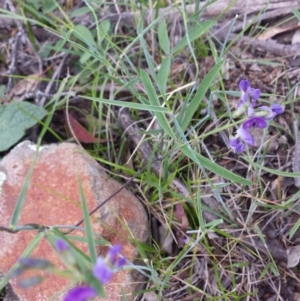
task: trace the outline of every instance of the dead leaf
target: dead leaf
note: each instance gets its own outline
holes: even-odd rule
[[[273,27],[266,30],[260,35],[259,35],[257,39],[260,40],[265,41],[273,37],[278,34],[289,31],[294,30],[300,28],[300,23],[297,24],[299,25],[287,27],[284,28],[280,27]]]
[[[12,89],[9,94],[8,97],[9,100],[19,101],[23,101],[26,97],[28,95],[37,91],[37,89],[39,82],[39,78],[41,74],[42,73],[36,73],[31,75],[30,75],[17,83]]]
[[[179,203],[175,205],[175,208],[174,215],[177,219],[181,221],[181,229],[183,230],[187,228],[188,228],[189,224],[188,220],[183,208],[182,204]]]
[[[65,110],[65,122],[67,130],[70,136],[74,138],[83,143],[93,143],[104,142],[107,140],[105,139],[100,139],[96,138],[89,133],[76,119],[73,115]]]

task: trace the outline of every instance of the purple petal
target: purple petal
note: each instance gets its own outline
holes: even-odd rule
[[[247,111],[248,117],[249,117],[253,116],[255,112],[253,107],[251,104],[248,108],[248,113]]]
[[[239,84],[239,88],[242,92],[246,93],[246,90],[247,92],[250,87],[251,89],[251,86],[248,80],[241,80]]]
[[[266,113],[260,112],[262,113],[257,113],[258,116],[259,114],[259,116],[264,118],[268,120],[274,118],[276,115],[276,113],[271,110],[272,109],[266,106],[262,106],[258,108],[258,110],[263,111]]]
[[[252,102],[254,102],[254,105],[255,103],[260,96],[261,92],[260,93],[260,89],[256,89],[252,88],[250,93],[252,98]]]
[[[276,113],[276,115],[283,113],[284,111],[283,107],[279,104],[274,104],[271,106],[271,110],[275,113]]]
[[[246,130],[248,130],[250,128],[260,128],[262,129],[266,127],[267,125],[267,123],[264,118],[259,117],[255,116],[256,117],[252,117],[247,120],[242,124],[242,128]]]
[[[126,258],[125,257],[122,257],[118,258],[118,260],[115,265],[115,268],[119,268],[123,267],[126,263]]]
[[[240,106],[247,102],[248,100],[248,94],[249,94],[247,90],[244,94],[243,92],[241,98],[239,105]]]
[[[70,246],[62,239],[61,240],[60,238],[56,240],[55,243],[55,248],[56,248],[58,252],[63,252],[69,250],[70,250]]]
[[[230,144],[231,148],[235,151],[233,152],[240,153],[246,150],[246,148],[245,144],[241,142],[239,138],[232,138],[234,139],[230,139]]]
[[[70,290],[67,294],[64,299],[64,301],[85,301],[89,299],[89,298],[93,298],[97,296],[97,293],[95,289],[91,287],[87,286],[85,287],[77,287]]]
[[[249,132],[248,129],[244,129],[242,125],[237,131],[238,136],[246,143],[249,145],[253,146],[254,144],[254,140],[252,136]]]
[[[118,254],[119,254],[122,248],[121,245],[116,245],[112,246],[109,250],[107,254],[107,259],[112,265],[116,265],[114,264],[116,263],[118,258]]]
[[[100,257],[98,257],[95,265],[93,271],[93,275],[103,284],[105,284],[109,282],[113,275],[113,271],[108,267],[104,259]]]

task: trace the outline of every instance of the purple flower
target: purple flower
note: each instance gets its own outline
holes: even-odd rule
[[[230,146],[236,153],[240,153],[246,150],[246,146],[245,143],[251,146],[255,145],[254,144],[254,139],[251,134],[250,135],[249,129],[254,128],[259,128],[264,129],[267,125],[266,120],[260,117],[252,117],[243,122],[242,124],[237,131],[237,133],[235,137],[231,139],[230,140]]]
[[[111,247],[107,254],[105,258],[99,257],[98,257],[95,265],[93,271],[93,275],[103,284],[107,284],[110,280],[114,274],[114,270],[119,268],[126,264],[126,260],[124,257],[120,257],[119,254],[121,250],[121,246],[120,245],[116,245]]]
[[[273,104],[271,107],[263,106],[257,108],[259,111],[255,113],[255,116],[259,116],[264,118],[267,120],[273,119],[276,116],[282,113],[283,113],[284,109],[283,108],[280,104]]]
[[[246,150],[246,146],[245,145],[241,140],[240,138],[233,138],[231,139],[230,140],[230,145],[233,150],[235,151],[233,152],[239,153],[244,152]]]
[[[62,239],[60,239],[60,238],[56,240],[55,243],[55,247],[57,250],[57,251],[61,253],[65,251],[69,251],[71,249],[69,245]]]
[[[247,113],[248,117],[249,117],[253,116],[254,112],[254,107],[258,98],[260,97],[260,91],[261,90],[252,88],[248,80],[241,80],[239,84],[239,86],[242,95],[237,109],[232,116],[236,117],[240,116],[242,114],[247,111]]]
[[[245,103],[249,100],[249,96],[251,96],[252,102],[251,102],[253,107],[260,96],[260,91],[261,90],[252,88],[248,80],[241,80],[239,84],[239,87],[242,93],[240,104],[240,105]]]
[[[274,104],[271,106],[271,110],[276,113],[276,115],[282,114],[284,112],[284,108],[279,104]]]
[[[93,274],[101,283],[105,285],[106,284],[109,282],[113,275],[113,271],[112,270],[107,264],[103,258],[99,257],[97,260],[93,270]]]
[[[84,286],[86,287],[77,287],[70,290],[67,294],[64,299],[64,301],[85,301],[91,298],[93,298],[97,296],[97,293],[95,289],[89,286]]]

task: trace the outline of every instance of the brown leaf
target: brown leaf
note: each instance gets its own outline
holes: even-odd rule
[[[99,139],[92,136],[76,119],[73,115],[65,110],[65,122],[67,130],[70,136],[74,138],[83,143],[91,143],[104,142],[105,139]]]
[[[181,220],[181,229],[183,230],[187,228],[188,228],[189,224],[188,220],[183,208],[182,204],[178,203],[175,207],[174,216],[179,220]]]
[[[27,77],[18,82],[12,89],[9,94],[8,97],[9,100],[21,101],[25,99],[28,94],[36,92],[39,81],[40,73],[37,73],[30,75]]]
[[[266,29],[263,33],[258,36],[258,40],[266,41],[267,40],[273,37],[278,34],[289,31],[297,29],[300,27],[300,26],[299,22],[298,25],[294,26],[284,27],[273,27]]]

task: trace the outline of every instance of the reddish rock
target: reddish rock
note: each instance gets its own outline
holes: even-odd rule
[[[93,209],[120,188],[120,184],[114,180],[109,178],[101,166],[94,160],[86,154],[84,150],[75,144],[67,143],[56,144],[40,147],[38,154],[35,145],[27,141],[19,145],[3,158],[0,164],[0,226],[9,226],[12,214],[28,171],[36,155],[37,157],[18,225],[33,223],[47,226],[64,225],[74,225],[83,218],[80,201],[78,178],[80,178],[89,210]],[[94,232],[102,236],[112,244],[120,243],[123,247],[122,254],[132,261],[138,257],[138,252],[132,243],[132,238],[145,243],[149,237],[146,212],[139,200],[128,190],[124,189],[92,216],[92,220]],[[1,245],[0,252],[0,271],[5,275],[18,260],[28,245],[36,235],[37,231],[23,231],[13,234],[1,231],[0,236]],[[16,286],[16,280],[11,281],[15,293],[19,296],[21,301],[41,301],[64,289],[70,282],[65,279],[53,275],[47,276],[47,280],[27,290],[21,289]],[[120,301],[121,288],[126,292],[128,300],[134,300],[133,293],[141,288],[140,283],[143,278],[135,271],[123,270],[116,273],[110,284],[106,285],[107,300]],[[44,238],[33,251],[31,257],[48,259],[57,266],[63,267],[55,253]],[[80,249],[87,253],[87,245],[83,243],[77,243],[73,241]],[[98,247],[98,254],[106,255],[107,247]],[[84,236],[82,231],[74,231],[71,235]],[[63,293],[62,293],[53,300],[63,300]]]

